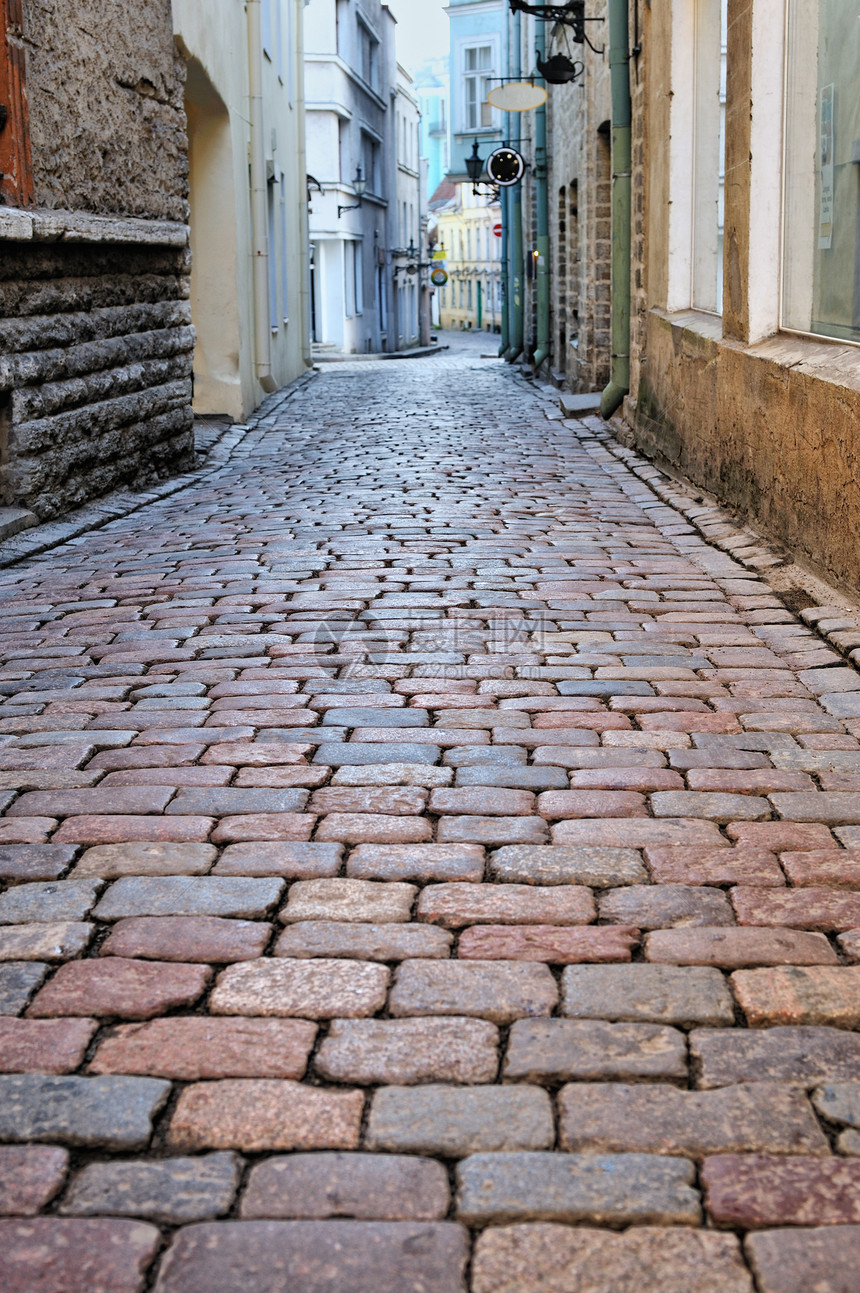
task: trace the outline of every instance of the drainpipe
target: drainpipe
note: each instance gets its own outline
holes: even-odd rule
[[[505,357],[511,363],[516,362],[522,354],[524,338],[523,270],[524,252],[522,199],[522,183],[515,185],[511,193],[511,251],[510,284],[511,288],[510,305],[510,344]],[[521,60],[521,13],[517,12],[514,18],[514,52],[512,80],[520,80],[522,75]],[[513,146],[519,152],[521,147],[519,114],[513,114],[517,120]]]
[[[501,330],[498,354],[501,358],[506,354],[509,344],[509,322],[508,309],[509,287],[508,245],[509,241],[509,206],[507,189],[502,189],[500,196],[502,223],[501,261],[500,267],[501,289],[501,307],[500,320]]]
[[[250,162],[254,314],[255,375],[266,394],[277,390],[271,368],[271,326],[269,302],[268,194],[267,187],[262,86],[263,78],[263,57],[261,0],[247,0],[246,6],[249,55],[249,94]]]
[[[537,255],[537,346],[533,360],[533,374],[537,371],[550,354],[550,307],[549,252],[548,178],[547,133],[547,110],[545,103],[538,108],[536,116],[536,140],[535,163],[536,185]],[[546,32],[546,20],[540,19],[536,26],[537,47],[541,60],[545,59]]]
[[[307,194],[306,100],[303,68],[294,66],[294,75],[296,79],[296,110],[299,146],[298,171],[299,232],[300,246],[304,253],[300,258],[303,269],[300,286],[300,325],[302,329],[302,360],[306,367],[312,367],[310,261],[309,206]],[[303,14],[298,6],[295,15],[294,29],[298,36],[302,32]],[[296,49],[289,49],[289,56],[297,62]],[[291,4],[296,4],[296,0],[287,0]]]
[[[601,395],[600,412],[607,420],[621,404],[629,389],[630,376],[631,244],[631,102],[629,77],[628,0],[608,0],[609,34],[610,47],[609,58],[612,112],[612,205],[611,320],[611,380]]]

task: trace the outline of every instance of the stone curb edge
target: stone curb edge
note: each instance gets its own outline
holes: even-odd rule
[[[64,518],[31,527],[0,543],[0,569],[5,569],[29,558],[40,555],[74,539],[128,516],[145,507],[200,483],[227,463],[248,434],[258,428],[261,423],[278,412],[285,403],[317,377],[317,369],[311,369],[264,400],[257,408],[247,422],[227,427],[206,453],[201,463],[192,470],[153,485],[142,491],[118,490],[73,512]]]

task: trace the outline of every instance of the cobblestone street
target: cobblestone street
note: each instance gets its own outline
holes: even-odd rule
[[[556,392],[532,388],[497,360],[494,338],[472,337],[442,357],[330,365],[245,436],[228,462],[183,491],[0,574],[0,1285],[5,1293],[814,1293],[854,1293],[860,1283],[860,673],[779,600],[763,576],[713,546],[623,463],[599,418],[563,419]]]

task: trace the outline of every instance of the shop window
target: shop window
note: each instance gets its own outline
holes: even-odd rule
[[[791,0],[788,9],[786,75],[785,161],[783,207],[783,280],[782,325],[786,328],[860,343],[860,4],[855,0]]]
[[[725,164],[727,0],[697,0],[695,14],[695,50],[693,120],[693,173],[692,274],[691,294],[693,307],[719,315],[722,310],[723,248]]]

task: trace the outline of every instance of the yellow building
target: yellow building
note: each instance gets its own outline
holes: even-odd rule
[[[302,36],[303,2],[292,0],[173,0],[174,35],[187,69],[185,106],[188,120],[191,247],[191,307],[197,338],[194,360],[194,410],[199,414],[223,414],[242,421],[267,394],[296,379],[310,364],[309,289]]]
[[[435,241],[436,264],[447,271],[448,283],[435,289],[437,305],[436,319],[442,328],[499,332],[501,325],[501,207],[497,201],[473,193],[471,183],[455,184],[445,179],[430,201],[431,242]]]

